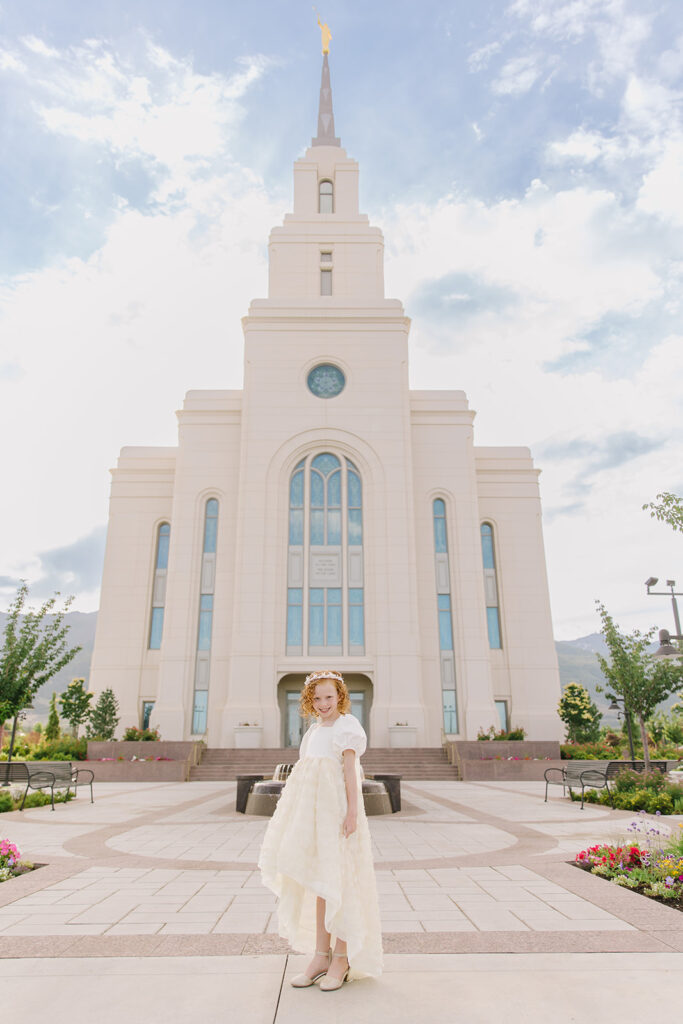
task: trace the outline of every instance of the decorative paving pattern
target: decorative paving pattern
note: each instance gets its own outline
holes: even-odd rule
[[[0,935],[109,935],[277,933],[274,896],[261,885],[257,871],[136,869],[93,867],[0,908]],[[503,869],[488,868],[402,869],[377,872],[383,932],[406,932],[595,930],[602,931],[633,930],[631,926],[519,864]]]
[[[263,818],[250,819],[239,816],[238,820],[221,823],[198,823],[181,825],[161,823],[136,828],[108,839],[107,845],[120,852],[179,861],[233,862],[253,865],[257,860],[266,824]],[[444,859],[459,854],[488,853],[515,844],[515,838],[491,826],[474,823],[448,823],[444,813],[442,823],[421,823],[414,820],[371,819],[374,862]]]
[[[0,956],[134,955],[263,954],[285,952],[286,946],[278,936],[274,896],[262,887],[255,867],[267,820],[235,814],[235,783],[204,782],[189,784],[99,784],[93,806],[83,796],[69,804],[3,815],[3,832],[15,841],[26,858],[49,862],[47,868],[0,886]],[[683,921],[678,913],[580,872],[566,863],[585,843],[624,836],[630,816],[599,807],[580,808],[556,795],[544,804],[541,783],[410,782],[404,785],[404,811],[399,815],[370,819],[386,950],[393,953],[574,950],[683,950]]]

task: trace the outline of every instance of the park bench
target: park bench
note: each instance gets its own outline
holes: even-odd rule
[[[546,784],[545,791],[545,802],[547,802],[548,785],[563,785],[563,790],[581,787],[581,810],[584,806],[585,789],[598,789],[605,788],[609,796],[610,802],[614,808],[612,793],[609,788],[609,782],[614,780],[621,771],[628,769],[638,772],[642,772],[646,769],[643,761],[611,761],[606,763],[594,762],[580,762],[570,763],[562,768],[550,768],[545,771],[544,776]],[[650,769],[666,773],[667,769],[667,761],[650,761]]]
[[[79,785],[90,786],[91,803],[94,802],[92,786],[94,775],[93,770],[76,768],[68,761],[48,762],[29,762],[13,761],[11,762],[0,762],[0,786],[12,783],[26,783],[21,805],[19,809],[23,810],[29,789],[37,790],[50,789],[51,793],[52,810],[54,811],[54,789],[65,789],[69,792],[72,787],[76,793]]]

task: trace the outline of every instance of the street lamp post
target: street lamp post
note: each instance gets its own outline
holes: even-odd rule
[[[609,710],[619,712],[618,717],[621,717],[621,713],[620,704],[623,709],[623,713],[627,726],[628,736],[631,761],[635,763],[635,756],[632,731],[631,715],[624,698],[619,698],[613,695]]]
[[[659,658],[683,657],[683,648],[681,644],[683,638],[677,600],[677,596],[683,596],[683,592],[675,592],[676,580],[666,580],[665,584],[670,590],[656,592],[652,589],[658,582],[658,578],[650,577],[645,582],[648,595],[659,596],[670,596],[671,600],[676,633],[672,634],[667,630],[663,629],[659,631],[660,646],[653,656]],[[678,641],[678,648],[674,647],[671,643],[672,639]]]

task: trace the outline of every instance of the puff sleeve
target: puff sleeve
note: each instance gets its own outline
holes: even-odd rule
[[[367,744],[366,734],[357,718],[350,713],[342,716],[336,721],[332,740],[334,753],[341,758],[345,750],[351,749],[355,751],[356,755],[360,758],[366,750]]]

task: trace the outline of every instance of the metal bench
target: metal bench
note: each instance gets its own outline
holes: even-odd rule
[[[622,771],[628,769],[638,772],[642,772],[646,769],[643,761],[611,761],[606,764],[598,762],[588,763],[584,762],[570,763],[562,768],[550,768],[543,772],[546,784],[545,791],[545,802],[547,802],[548,790],[548,785],[563,785],[563,790],[581,787],[581,809],[584,808],[585,788],[596,789],[605,788],[609,796],[611,805],[614,809],[613,797],[609,787],[609,782],[614,780]],[[667,766],[667,761],[651,761],[649,770],[656,770],[666,774]]]
[[[20,810],[23,810],[29,789],[37,790],[50,789],[52,810],[54,811],[54,789],[66,789],[68,793],[72,787],[76,793],[79,785],[90,786],[91,804],[94,800],[92,785],[94,778],[93,770],[74,768],[71,762],[64,761],[54,762],[29,762],[14,761],[10,762],[0,762],[0,785],[6,785],[10,783],[26,783]]]

